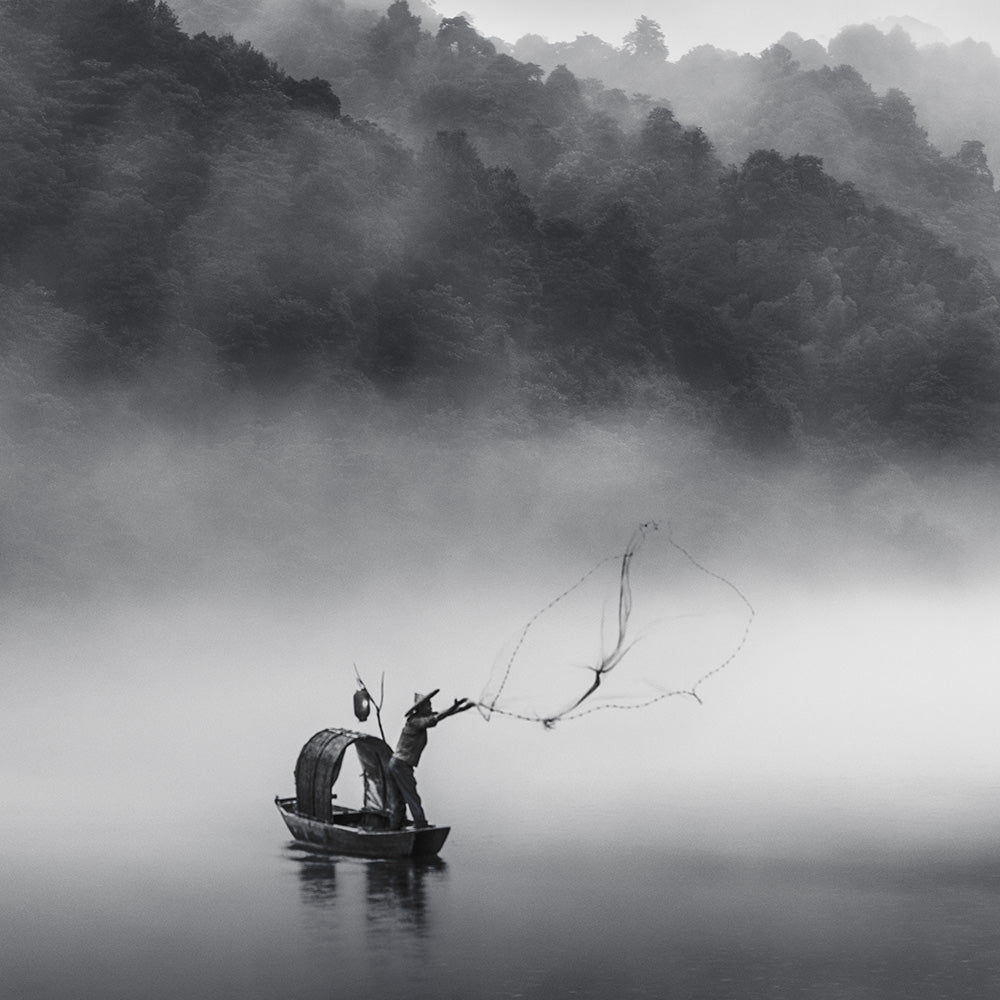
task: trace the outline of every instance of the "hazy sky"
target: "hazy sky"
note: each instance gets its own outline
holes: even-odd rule
[[[790,30],[825,42],[845,25],[888,17],[909,15],[941,28],[953,43],[967,37],[989,42],[1000,51],[1000,8],[991,0],[854,0],[807,4],[790,0],[771,0],[757,4],[738,3],[733,0],[703,0],[696,4],[669,3],[664,0],[636,0],[629,4],[610,4],[600,0],[547,0],[438,0],[437,9],[448,15],[464,10],[472,15],[479,31],[513,41],[527,33],[539,33],[552,41],[573,39],[578,33],[589,32],[617,45],[642,13],[660,22],[673,57],[677,57],[696,45],[706,43],[756,54]]]

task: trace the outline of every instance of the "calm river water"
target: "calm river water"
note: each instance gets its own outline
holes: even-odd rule
[[[627,831],[609,837],[605,849],[577,849],[571,827],[563,849],[536,850],[529,830],[512,821],[486,840],[457,828],[442,858],[420,864],[313,856],[286,843],[276,823],[250,823],[254,836],[229,836],[224,824],[206,822],[203,841],[187,843],[184,851],[161,849],[137,864],[131,856],[86,862],[48,850],[21,856],[5,893],[3,996],[15,998],[169,998],[334,997],[619,998],[898,998],[902,1000],[992,998],[1000,991],[1000,868],[995,853],[871,854],[837,861],[674,852],[630,842]]]
[[[418,865],[315,856],[292,845],[271,799],[292,792],[291,772],[300,746],[320,727],[350,724],[351,664],[333,656],[365,620],[363,609],[186,602],[39,612],[7,619],[0,765],[7,807],[1,820],[0,996],[14,1000],[220,1000],[336,998],[681,998],[685,1000],[990,1000],[1000,995],[1000,794],[996,777],[995,594],[883,596],[874,611],[870,592],[769,600],[759,587],[758,629],[738,668],[703,690],[704,705],[681,699],[640,713],[609,713],[554,729],[463,715],[436,730],[419,774],[430,817],[454,827],[440,859]],[[462,593],[465,621],[437,595],[400,612],[397,635],[368,630],[370,663],[403,662],[390,647],[407,648],[416,665],[465,663],[499,602],[483,600],[479,619]],[[468,674],[442,669],[389,675],[393,718],[427,679],[444,687],[442,698],[478,693]],[[960,635],[966,656],[946,662]],[[447,628],[429,629],[430,607]]]

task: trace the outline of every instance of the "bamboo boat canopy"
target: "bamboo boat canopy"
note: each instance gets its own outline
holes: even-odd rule
[[[393,750],[379,737],[343,729],[324,729],[313,736],[302,748],[295,767],[297,809],[300,814],[327,822],[332,820],[332,789],[339,777],[346,751],[353,745],[361,765],[364,796],[363,805],[364,810],[384,811],[390,807],[389,797],[397,794],[394,784],[387,779],[387,766]]]

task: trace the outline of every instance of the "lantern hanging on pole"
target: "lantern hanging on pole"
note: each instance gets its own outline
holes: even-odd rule
[[[358,721],[363,722],[367,720],[369,716],[371,708],[371,699],[369,694],[364,685],[359,682],[359,687],[354,694],[353,703],[354,713]]]

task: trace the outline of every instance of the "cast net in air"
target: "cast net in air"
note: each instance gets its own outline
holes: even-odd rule
[[[733,663],[746,644],[755,612],[748,599],[733,582],[705,566],[654,521],[637,527],[622,552],[604,559],[534,613],[501,652],[476,706],[487,721],[494,715],[541,723],[547,727],[603,710],[643,708],[672,697],[686,696],[699,701],[701,685]]]

